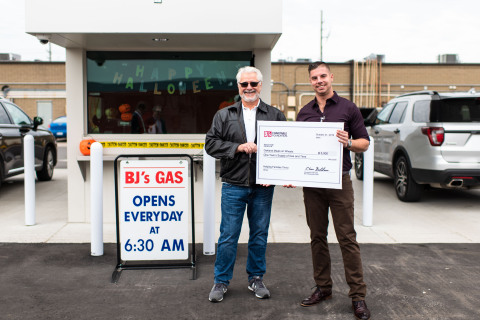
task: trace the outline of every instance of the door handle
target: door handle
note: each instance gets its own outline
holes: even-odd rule
[[[398,134],[400,131],[398,128],[393,131],[395,134]]]
[[[25,134],[30,131],[30,128],[28,127],[23,126],[19,128],[19,131],[23,134]]]

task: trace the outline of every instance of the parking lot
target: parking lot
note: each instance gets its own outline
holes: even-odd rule
[[[105,254],[99,257],[90,256],[90,226],[86,223],[67,223],[67,169],[57,168],[52,181],[37,183],[37,225],[24,227],[23,175],[11,178],[0,189],[2,208],[0,212],[0,269],[2,318],[11,319],[148,319],[243,319],[247,318],[270,319],[353,319],[344,278],[340,252],[332,227],[329,233],[331,246],[334,287],[334,298],[317,306],[306,308],[299,307],[299,301],[308,295],[313,283],[311,276],[311,259],[309,253],[309,232],[305,222],[301,188],[292,189],[276,188],[267,254],[268,270],[265,278],[273,298],[260,302],[247,290],[245,281],[246,243],[248,226],[244,226],[233,280],[224,302],[217,304],[208,303],[207,296],[211,287],[214,257],[202,255],[203,227],[201,213],[196,214],[197,258],[197,281],[189,280],[191,272],[185,269],[165,270],[125,270],[117,285],[109,282],[116,263],[115,224],[104,224]],[[365,276],[368,287],[367,303],[373,314],[372,319],[475,319],[478,315],[477,302],[480,298],[474,280],[479,272],[480,214],[478,208],[480,191],[428,190],[419,203],[404,203],[396,198],[392,179],[375,173],[373,227],[362,226],[362,183],[353,178],[356,195],[356,227],[362,251]],[[217,211],[217,231],[219,222]]]

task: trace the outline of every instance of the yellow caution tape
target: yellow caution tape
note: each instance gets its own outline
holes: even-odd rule
[[[204,149],[204,143],[182,142],[147,142],[141,141],[143,142],[125,141],[104,141],[100,142],[104,148],[163,148],[186,149]]]

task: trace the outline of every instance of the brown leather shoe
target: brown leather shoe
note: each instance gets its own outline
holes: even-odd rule
[[[352,301],[352,305],[356,319],[363,320],[371,319],[370,318],[371,314],[364,300],[360,300],[362,301]]]
[[[317,285],[315,290],[311,295],[311,296],[305,299],[301,302],[301,306],[306,307],[312,306],[324,300],[327,300],[332,298],[332,290],[330,289],[323,289],[323,290]]]

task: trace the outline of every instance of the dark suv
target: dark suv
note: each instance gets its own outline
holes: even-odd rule
[[[35,162],[35,169],[38,180],[43,181],[51,180],[57,160],[57,149],[55,137],[46,129],[39,127],[44,121],[39,117],[35,117],[33,121],[15,104],[0,97],[0,185],[7,178],[24,172],[23,141],[23,137],[28,134],[34,136]]]
[[[440,93],[433,91],[422,91],[401,95],[391,100],[367,127],[369,134],[374,140],[374,170],[394,178],[394,183],[397,196],[401,201],[416,201],[420,199],[423,188],[427,185],[439,188],[480,188],[480,95],[472,89],[468,92]],[[357,178],[363,179],[363,154],[355,154],[355,171]]]

